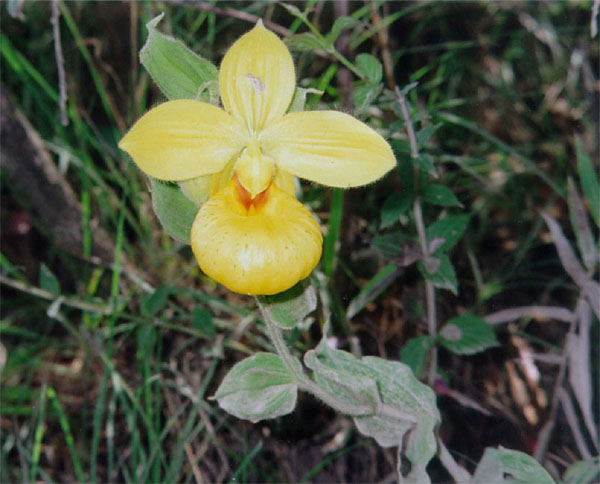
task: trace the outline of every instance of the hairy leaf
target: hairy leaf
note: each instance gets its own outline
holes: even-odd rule
[[[476,469],[471,482],[474,484],[499,484],[513,482],[544,484],[554,484],[553,480],[546,470],[536,461],[530,456],[522,452],[499,447],[498,449],[491,448],[487,448],[483,456]],[[507,473],[510,477],[504,477]]]
[[[287,369],[280,357],[274,354],[261,352],[243,360],[235,365],[224,378],[215,395],[220,406],[229,413],[241,419],[245,419],[255,423],[261,420],[278,417],[292,412],[296,405],[297,393],[297,386],[294,378]],[[301,368],[300,362],[296,361],[299,369]]]
[[[217,84],[211,81],[216,81],[218,73],[216,67],[209,61],[195,54],[180,41],[163,34],[156,30],[157,25],[165,14],[162,13],[147,23],[148,38],[146,43],[140,52],[140,60],[153,79],[165,95],[170,99],[197,99],[201,93],[200,99],[208,101],[211,95],[215,95],[211,90],[217,89]]]
[[[317,303],[316,293],[313,286],[303,281],[301,281],[291,288],[281,293],[270,296],[265,296],[261,297],[261,301],[265,304],[265,308],[269,313],[272,319],[277,325],[283,329],[291,329],[303,321],[306,316],[316,309]]]
[[[441,419],[436,404],[435,395],[431,389],[417,380],[409,367],[403,363],[387,361],[376,357],[365,357],[359,360],[349,353],[330,348],[324,339],[307,363],[315,366],[315,358],[319,363],[319,372],[316,376],[318,383],[329,390],[340,394],[351,395],[353,378],[360,379],[361,383],[354,391],[360,391],[363,404],[368,393],[367,388],[371,388],[365,382],[372,380],[376,382],[382,404],[381,410],[370,415],[355,416],[354,420],[359,431],[376,439],[379,445],[386,447],[398,446],[402,452],[411,463],[411,471],[406,477],[406,482],[430,482],[425,469],[427,464],[436,452],[437,447],[434,430]],[[323,368],[327,368],[329,372],[326,377]]]
[[[198,211],[198,207],[184,195],[178,185],[164,182],[150,178],[150,184],[153,209],[164,229],[175,239],[186,244],[190,244],[190,237],[191,227]]]

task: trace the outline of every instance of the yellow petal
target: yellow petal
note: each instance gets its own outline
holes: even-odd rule
[[[287,111],[295,89],[295,74],[293,61],[289,52],[281,40],[274,34],[266,29],[260,20],[253,29],[235,42],[223,58],[219,73],[219,85],[221,97],[225,109],[235,117],[243,121],[252,133],[257,133],[272,121],[281,117]]]
[[[370,183],[381,177],[396,165],[392,150],[384,138],[365,124],[346,114],[334,111],[309,111],[286,114],[282,119],[268,127],[260,136],[261,146],[265,154],[273,158],[277,166],[296,176],[333,187],[347,187],[358,186]]]
[[[233,158],[230,162],[226,164],[225,168],[221,171],[213,175],[211,181],[210,191],[209,198],[215,195],[225,187],[229,184],[235,172],[235,166],[237,162],[238,158]]]
[[[206,175],[179,182],[179,185],[182,192],[187,198],[198,206],[202,205],[207,199],[209,195],[213,175]]]
[[[162,104],[142,116],[121,141],[119,147],[128,152],[141,170],[152,177],[163,180],[178,181],[215,173],[223,169],[227,162],[244,147],[247,135],[241,123],[221,109],[213,105],[193,100],[174,100]]]
[[[295,187],[294,180],[293,176],[281,169],[277,169],[273,181],[277,186],[280,189],[289,195],[295,198]]]
[[[294,198],[285,193],[272,184],[264,195],[266,199],[260,208],[247,211],[236,195],[235,179],[202,206],[193,224],[191,232],[191,245],[200,267],[206,274],[232,291],[245,294],[260,295],[274,294],[286,290],[309,275],[319,261],[322,248],[322,237],[319,227],[307,209]]]
[[[249,192],[252,199],[258,194],[262,192],[268,187],[272,180],[274,168],[272,159],[264,156],[260,150],[255,140],[252,140],[242,154],[236,163],[235,171],[242,186]]]

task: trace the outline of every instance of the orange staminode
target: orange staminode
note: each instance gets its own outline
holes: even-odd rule
[[[242,186],[238,179],[237,172],[232,179],[234,179],[236,191],[235,192],[237,200],[242,204],[248,213],[251,214],[263,207],[269,199],[269,193],[271,189],[271,184],[264,190],[252,198],[250,193]]]

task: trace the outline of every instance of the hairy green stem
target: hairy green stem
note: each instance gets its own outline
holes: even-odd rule
[[[343,55],[333,46],[330,46],[325,49],[325,51],[334,57],[343,65],[356,75],[360,80],[365,80],[365,75],[351,62]],[[321,33],[312,23],[305,14],[296,15],[309,29],[319,40],[323,46],[327,46],[327,41]]]
[[[256,298],[257,303],[268,330],[268,334],[278,354],[286,367],[295,378],[299,388],[312,394],[328,405],[341,413],[353,416],[356,415],[369,415],[369,410],[366,406],[349,404],[338,399],[332,394],[318,385],[305,374],[297,363],[298,360],[293,356],[284,340],[281,330],[273,320],[268,310],[262,305],[260,301]],[[381,415],[413,423],[417,423],[417,417],[382,403],[377,413]]]
[[[312,394],[334,409],[346,414],[364,414],[364,408],[356,405],[349,405],[344,402],[341,402],[328,392],[320,387],[304,374],[297,364],[297,360],[290,352],[284,339],[280,329],[272,319],[268,311],[257,298],[256,300],[268,330],[268,334],[277,352],[286,367],[295,378],[299,388]]]

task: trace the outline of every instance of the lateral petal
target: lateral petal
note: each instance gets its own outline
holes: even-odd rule
[[[212,197],[201,207],[192,226],[191,235],[192,249],[200,267],[208,276],[235,292],[256,295],[270,295],[286,290],[309,275],[319,261],[322,248],[322,236],[318,225],[306,207],[273,184],[268,188],[267,199],[261,207],[256,210],[247,211],[236,196],[234,181]]]
[[[143,172],[157,179],[173,181],[179,181],[215,173],[223,169],[227,162],[243,148],[247,136],[242,124],[223,110],[213,105],[193,100],[175,100],[166,102],[149,111],[139,119],[120,142],[119,147],[128,153]]]
[[[281,117],[287,111],[295,90],[295,72],[292,57],[283,42],[274,34],[265,28],[260,20],[253,29],[235,42],[224,57],[219,72],[219,85],[221,98],[225,109],[235,117],[243,121],[251,133],[257,133],[272,121]]]
[[[266,128],[260,136],[261,146],[265,154],[273,158],[278,166],[293,175],[332,187],[350,187],[368,184],[381,177],[396,165],[396,160],[390,147],[383,137],[365,124],[349,115],[335,111],[308,111],[289,113],[277,122]]]

